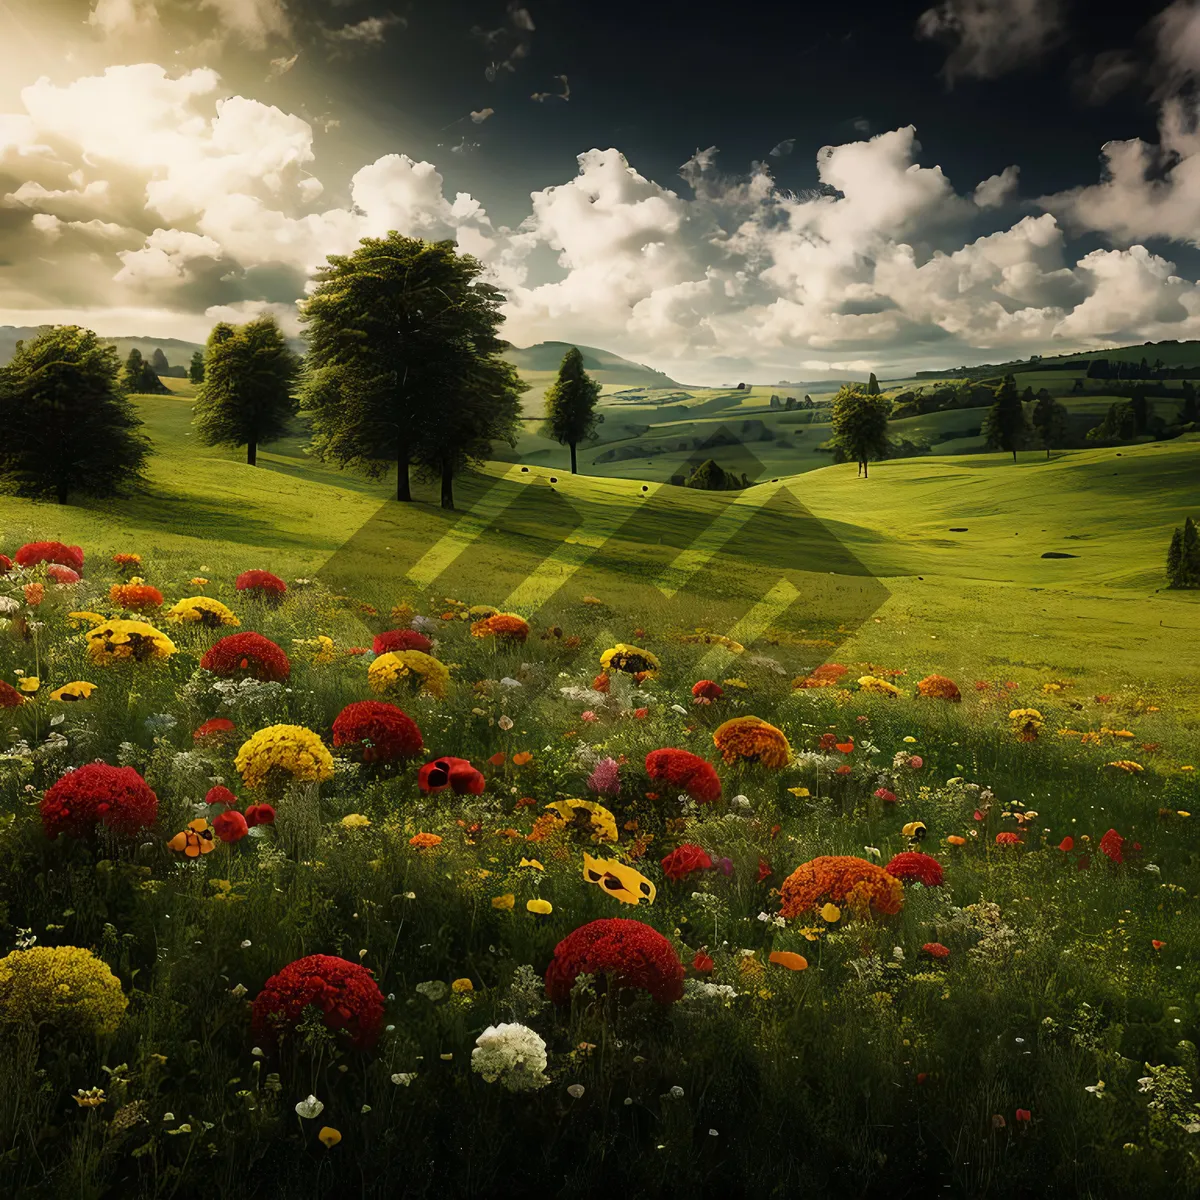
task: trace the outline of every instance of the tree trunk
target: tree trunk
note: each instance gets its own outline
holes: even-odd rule
[[[65,480],[60,480],[56,486],[57,502],[61,505],[65,505],[68,500],[69,483]]]
[[[412,500],[409,477],[409,447],[407,441],[403,441],[398,445],[397,456],[397,475],[396,500],[408,502]]]
[[[257,444],[254,440],[247,443],[247,465],[256,466],[257,450]]]
[[[1013,462],[1016,463],[1017,461],[1017,450],[1014,448],[1012,451]]]
[[[576,443],[573,442],[569,443],[571,456],[571,473],[576,474],[577,470]]]
[[[869,465],[868,461],[864,460],[861,465],[862,469],[862,477],[865,479],[869,477]]]
[[[441,508],[454,511],[453,488],[453,470],[451,457],[447,455],[442,458],[441,477]]]

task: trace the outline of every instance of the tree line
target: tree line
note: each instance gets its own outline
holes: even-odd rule
[[[520,426],[521,396],[529,387],[500,355],[507,345],[499,336],[503,293],[482,279],[483,265],[448,241],[432,243],[395,234],[363,240],[352,254],[329,256],[301,310],[307,353],[296,355],[274,317],[265,314],[238,327],[222,321],[211,330],[204,353],[196,352],[187,373],[197,388],[193,419],[202,445],[245,448],[247,464],[256,465],[258,448],[286,434],[299,411],[307,414],[312,434],[310,452],[320,460],[379,479],[395,469],[397,501],[411,501],[411,476],[440,483],[442,507],[453,508],[453,480],[467,466],[484,462],[496,440],[515,445]],[[166,391],[151,362],[135,348],[124,363],[91,330],[60,325],[19,346],[10,364],[0,370],[0,480],[18,494],[66,501],[72,493],[107,496],[143,480],[150,447],[129,396]],[[577,468],[577,445],[593,438],[603,417],[595,411],[601,387],[585,373],[581,352],[573,348],[565,354],[557,381],[547,390],[542,432],[570,449],[572,472]]]

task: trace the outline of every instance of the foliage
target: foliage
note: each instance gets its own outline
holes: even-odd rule
[[[996,393],[996,401],[989,410],[984,422],[982,432],[988,448],[1010,451],[1015,463],[1018,450],[1026,445],[1029,434],[1029,419],[1019,396],[1013,375],[1006,375]]]
[[[1183,588],[1200,586],[1200,532],[1193,517],[1188,516],[1182,529],[1176,526],[1168,549],[1166,569],[1169,588]]]
[[[1049,458],[1053,449],[1061,448],[1065,443],[1068,431],[1067,410],[1044,388],[1036,398],[1031,413],[1031,423],[1043,445]]]
[[[188,372],[188,377],[191,383],[195,384],[199,384],[203,382],[205,374],[205,361],[203,352],[199,350],[194,351],[190,361]]]
[[[153,365],[145,360],[140,351],[135,347],[130,352],[122,371],[121,388],[126,395],[139,394],[168,394],[168,389],[162,383]]]
[[[572,475],[577,472],[576,448],[579,443],[594,437],[598,426],[605,419],[595,411],[602,387],[585,372],[581,351],[572,346],[564,355],[556,381],[547,389],[544,400],[546,419],[541,430],[542,435],[570,448]]]
[[[844,385],[834,398],[831,422],[832,434],[831,440],[837,453],[844,459],[855,461],[864,477],[868,474],[869,460],[885,458],[888,450],[888,419],[891,403],[883,397],[864,393],[849,385]]]
[[[140,433],[141,421],[118,385],[119,365],[115,350],[101,343],[94,332],[74,326],[58,326],[48,330],[29,343],[19,343],[13,359],[0,373],[0,480],[21,496],[56,499],[64,505],[73,492],[97,497],[115,495],[141,481],[151,445]]]

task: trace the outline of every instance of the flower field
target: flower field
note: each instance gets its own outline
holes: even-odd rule
[[[208,562],[43,542],[0,546],[0,1102],[0,1194],[36,1197],[309,1196],[729,1195],[1186,1196],[1200,1190],[1200,753],[1193,702],[1179,693],[1115,680],[1109,693],[1029,670],[1015,678],[940,674],[925,663],[833,661],[783,630],[750,646],[590,595],[530,617],[496,610],[485,593],[448,597],[378,581],[352,596],[221,550]]]

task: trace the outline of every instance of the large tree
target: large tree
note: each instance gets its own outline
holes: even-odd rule
[[[378,477],[397,467],[396,500],[411,501],[409,474],[414,463],[429,471],[433,462],[449,464],[450,475],[477,456],[492,430],[508,428],[497,394],[515,383],[496,364],[505,344],[497,337],[503,293],[479,279],[483,266],[470,255],[459,255],[453,241],[430,243],[392,232],[384,238],[367,238],[348,256],[334,255],[317,275],[315,289],[303,306],[310,369],[302,406],[312,415],[314,452],[321,458]],[[459,440],[461,452],[446,456],[447,437]]]
[[[264,315],[240,327],[221,322],[211,331],[207,346],[205,377],[198,390],[195,412],[200,441],[206,445],[246,446],[248,465],[256,465],[257,445],[274,441],[286,434],[297,407],[295,396],[301,371],[301,360],[290,348],[274,316]]]
[[[1052,449],[1061,448],[1065,443],[1068,431],[1067,410],[1046,389],[1042,389],[1038,395],[1031,414],[1031,422],[1046,450],[1047,458],[1050,458]]]
[[[605,418],[594,412],[602,386],[585,373],[582,354],[576,347],[571,347],[563,357],[556,380],[547,391],[545,397],[545,422],[541,430],[542,435],[570,448],[572,474],[577,473],[577,443],[593,438],[597,427]]]
[[[1000,449],[1011,452],[1015,463],[1018,450],[1024,447],[1028,440],[1029,428],[1028,418],[1017,390],[1014,377],[1010,374],[1005,376],[996,393],[996,400],[990,408],[983,424],[982,432],[989,449]]]
[[[868,394],[851,385],[843,385],[834,398],[831,418],[832,442],[837,452],[847,460],[856,461],[861,476],[868,477],[868,461],[885,457],[888,450],[888,417],[892,403],[881,396]]]
[[[142,423],[120,385],[121,365],[115,348],[102,343],[94,332],[73,325],[50,328],[30,343],[19,342],[13,359],[0,375],[0,478],[19,495],[55,498],[64,505],[73,492],[102,496],[116,494],[140,478],[151,447],[139,430]]]

